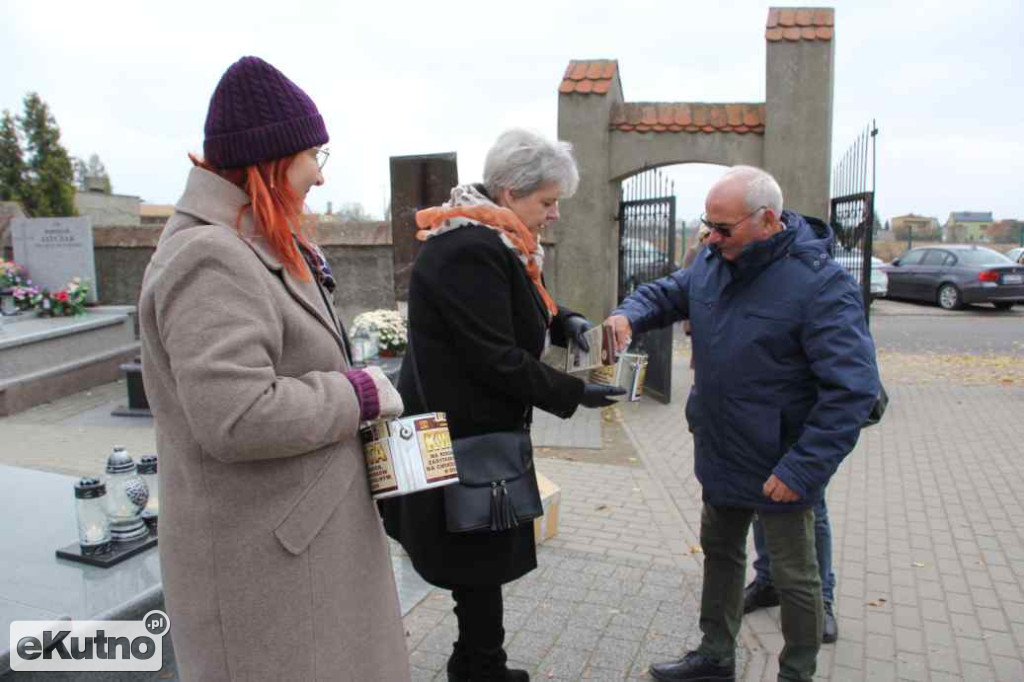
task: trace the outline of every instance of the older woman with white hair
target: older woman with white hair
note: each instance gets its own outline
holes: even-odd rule
[[[410,356],[403,365],[399,385],[408,413],[445,411],[453,439],[528,429],[533,406],[566,419],[580,406],[599,407],[611,404],[609,397],[622,391],[588,383],[539,362],[547,344],[565,345],[568,337],[578,339],[592,325],[582,317],[557,305],[544,286],[540,232],[559,216],[559,200],[574,193],[580,180],[570,145],[523,130],[510,130],[501,135],[486,157],[483,183],[454,187],[449,202],[416,215],[424,245],[412,269],[409,294]],[[527,672],[506,668],[501,586],[537,568],[532,522],[505,529],[460,534],[447,530],[444,490],[431,490],[382,502],[386,531],[403,544],[417,570],[429,583],[452,590],[460,633],[447,667],[449,681],[528,681]]]

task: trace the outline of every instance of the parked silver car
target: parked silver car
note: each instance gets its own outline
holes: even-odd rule
[[[834,248],[833,259],[850,273],[859,286],[861,281],[863,269],[863,254],[861,250],[856,248],[845,248],[837,244]],[[872,255],[871,260],[870,289],[870,296],[869,305],[877,298],[887,297],[889,282],[884,261]]]
[[[885,268],[889,278],[889,297],[931,301],[948,310],[961,309],[965,304],[992,303],[997,309],[1008,310],[1018,303],[1024,304],[1024,266],[1018,265],[1005,256],[991,249],[974,245],[944,245],[940,247],[923,247],[909,250]]]

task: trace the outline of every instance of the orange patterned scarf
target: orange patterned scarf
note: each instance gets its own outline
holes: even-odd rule
[[[440,232],[457,227],[448,222],[452,218],[463,218],[472,222],[481,224],[502,234],[515,248],[525,266],[528,276],[536,288],[547,309],[553,317],[558,314],[558,308],[541,281],[541,269],[535,257],[539,247],[536,236],[531,232],[512,210],[489,203],[484,204],[451,206],[447,204],[418,211],[416,215],[417,231],[417,239],[423,241]]]

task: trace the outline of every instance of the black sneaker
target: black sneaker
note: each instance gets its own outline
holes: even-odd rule
[[[838,632],[837,621],[834,612],[834,607],[832,602],[824,602],[824,622],[822,642],[830,644],[836,642],[838,638]]]
[[[780,604],[780,598],[776,589],[772,584],[760,582],[755,580],[744,588],[743,614],[747,614],[758,609],[777,606]]]
[[[663,663],[652,664],[649,669],[649,673],[654,679],[664,682],[735,682],[735,664],[724,665],[718,663],[699,651],[691,651],[678,661]]]

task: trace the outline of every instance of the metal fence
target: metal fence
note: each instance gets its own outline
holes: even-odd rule
[[[873,235],[876,222],[874,212],[875,180],[875,149],[878,130],[873,120],[847,150],[834,168],[832,182],[833,194],[830,204],[830,224],[835,233],[836,240],[832,257],[850,273],[859,284],[864,302],[865,316],[868,316],[872,295],[872,269]]]
[[[673,183],[653,168],[632,177],[622,183],[619,213],[620,230],[618,288],[620,301],[641,285],[669,274],[677,267],[674,259],[676,234],[675,229],[676,202]],[[663,403],[670,403],[672,362],[673,328],[669,327],[640,335],[634,339],[633,348],[648,354],[648,366],[644,391]]]

